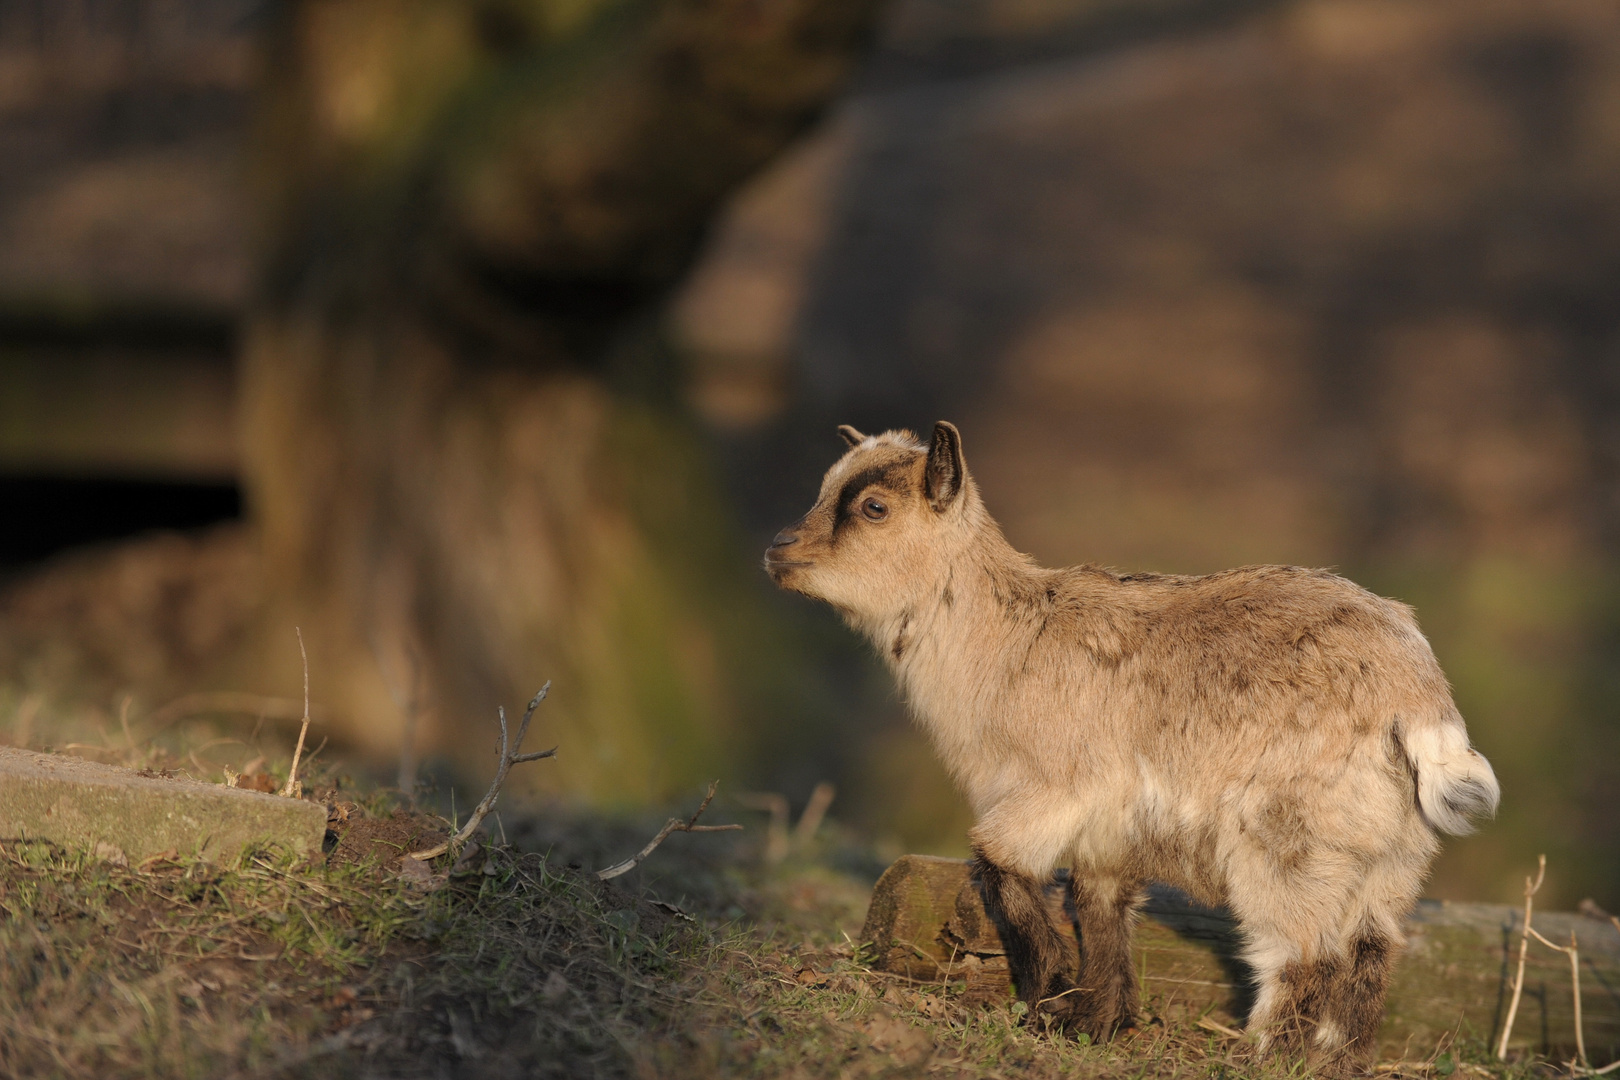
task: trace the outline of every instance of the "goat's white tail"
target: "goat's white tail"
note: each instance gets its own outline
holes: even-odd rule
[[[1422,726],[1402,725],[1400,736],[1405,753],[1416,775],[1419,809],[1432,828],[1454,835],[1464,835],[1475,831],[1471,818],[1494,815],[1500,800],[1499,784],[1488,761],[1471,747],[1460,718],[1448,719]]]

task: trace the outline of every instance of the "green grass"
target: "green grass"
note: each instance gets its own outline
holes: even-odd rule
[[[1150,998],[1140,1030],[1094,1047],[1033,1030],[1010,998],[970,1003],[961,983],[913,984],[869,968],[855,942],[872,875],[857,849],[827,847],[774,868],[761,865],[748,838],[676,836],[621,888],[581,869],[638,846],[647,826],[564,814],[506,820],[520,847],[483,848],[439,861],[426,882],[398,874],[400,838],[425,829],[421,818],[389,818],[384,802],[372,802],[369,813],[355,806],[345,843],[330,855],[300,861],[271,849],[248,852],[229,866],[172,858],[124,868],[40,843],[0,843],[0,1076],[83,1077],[360,1076],[417,1077],[882,1077],[1283,1078],[1302,1074],[1299,1065],[1254,1061],[1245,1044],[1195,1026]],[[1480,1045],[1464,1042],[1399,1067],[1396,1076],[1547,1076],[1541,1063],[1491,1064]]]
[[[122,867],[40,843],[17,842],[0,845],[0,1031],[0,1074],[20,1076],[213,1076],[228,1068],[252,1067],[342,1022],[348,983],[418,921],[424,902],[395,889],[376,890],[364,868],[301,865],[273,849],[246,852],[230,866],[161,858],[136,867]]]

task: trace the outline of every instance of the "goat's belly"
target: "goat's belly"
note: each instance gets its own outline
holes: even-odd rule
[[[1130,806],[1133,793],[1101,785],[1084,793],[1045,788],[1023,788],[1000,798],[981,812],[974,830],[974,841],[995,863],[1030,875],[1043,876],[1060,864],[1093,865],[1119,865],[1129,858],[1135,826]]]
[[[1084,793],[1026,789],[1002,799],[982,813],[973,833],[975,841],[996,864],[1033,876],[1046,876],[1058,865],[1070,864],[1080,876],[1141,884],[1157,882],[1181,888],[1205,903],[1218,903],[1226,890],[1214,816],[1189,803],[1171,806],[1121,776],[1119,784],[1099,784]]]

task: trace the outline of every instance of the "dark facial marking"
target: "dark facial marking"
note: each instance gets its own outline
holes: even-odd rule
[[[841,488],[835,510],[834,532],[838,531],[858,508],[853,503],[870,486],[881,486],[896,494],[904,494],[907,489],[907,481],[910,470],[909,464],[904,462],[892,462],[887,464],[868,467],[851,476]]]

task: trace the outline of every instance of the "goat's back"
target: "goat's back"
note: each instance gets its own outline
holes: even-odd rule
[[[1297,742],[1301,753],[1337,752],[1333,740],[1399,740],[1399,730],[1461,724],[1443,674],[1409,607],[1376,595],[1331,572],[1288,566],[1251,566],[1206,576],[1119,575],[1093,567],[1038,572],[1028,580],[1034,594],[1022,597],[1009,587],[1009,606],[1023,605],[1035,640],[1008,678],[1022,707],[1043,715],[1052,746],[1076,739],[1090,744],[1099,724],[1123,748],[1157,757],[1176,748],[1213,763],[1242,747],[1252,757],[1255,739]]]

